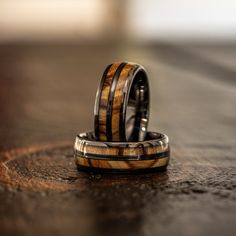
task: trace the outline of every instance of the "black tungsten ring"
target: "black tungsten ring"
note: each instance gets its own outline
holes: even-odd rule
[[[135,141],[135,142],[144,140],[146,136],[149,116],[149,87],[147,74],[144,68],[140,65],[132,63],[113,63],[106,68],[102,77],[96,96],[94,113],[95,119],[95,136],[101,141]]]

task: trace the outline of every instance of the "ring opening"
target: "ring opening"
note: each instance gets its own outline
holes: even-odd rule
[[[142,70],[140,70],[136,75],[134,79],[130,89],[128,103],[127,103],[125,123],[126,140],[131,141],[144,141],[147,130],[149,111],[149,88],[148,81],[146,73]]]

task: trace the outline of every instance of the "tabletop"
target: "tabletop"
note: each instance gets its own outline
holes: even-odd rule
[[[235,104],[236,98],[236,45],[172,45],[160,43],[148,45],[93,44],[12,44],[0,46],[0,109],[1,113],[0,132],[0,229],[1,235],[99,235],[190,235],[236,235],[236,108]],[[73,143],[77,133],[93,129],[93,109],[96,91],[105,66],[112,62],[125,60],[139,63],[146,67],[150,79],[151,97],[151,112],[149,130],[166,133],[170,137],[171,151],[171,160],[166,172],[143,174],[102,174],[78,171],[74,163],[73,154]]]

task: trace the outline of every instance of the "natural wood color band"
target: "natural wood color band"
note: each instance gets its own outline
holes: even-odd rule
[[[150,155],[158,153],[167,151],[169,147],[169,146],[167,143],[159,146],[155,146],[143,147],[142,146],[133,148],[127,147],[102,147],[96,146],[98,147],[92,146],[90,146],[85,143],[81,143],[83,142],[79,143],[76,143],[76,149],[84,153],[95,154],[99,155],[103,155],[118,156],[116,155],[123,156],[135,156],[146,155]]]
[[[106,124],[107,118],[106,120],[107,112],[107,106],[110,89],[112,83],[112,79],[117,69],[121,63],[114,63],[109,70],[104,81],[104,83],[102,89],[101,95],[99,103],[99,112],[98,116],[99,120],[99,139],[105,141],[107,140],[106,133]]]
[[[164,134],[153,132],[148,132],[145,140],[140,142],[107,142],[99,141],[94,137],[93,132],[88,132],[77,135],[74,146],[76,164],[80,166],[90,167],[104,169],[118,169],[122,170],[129,169],[141,169],[154,168],[163,166],[167,166],[170,155],[169,138]]]
[[[130,64],[126,64],[122,71],[121,72],[118,80],[117,83],[115,92],[114,97],[112,108],[112,140],[115,141],[120,141],[120,115],[123,97],[123,90],[126,83],[126,80],[128,76],[130,71],[133,69],[134,65]]]
[[[167,166],[169,161],[169,157],[161,158],[162,159],[149,160],[135,161],[137,160],[131,161],[132,160],[126,161],[118,161],[102,160],[87,158],[86,158],[78,156],[76,158],[76,164],[79,166],[91,167],[95,168],[110,169],[127,170],[131,170],[144,169],[162,167]]]

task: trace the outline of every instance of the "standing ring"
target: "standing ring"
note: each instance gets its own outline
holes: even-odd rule
[[[149,87],[147,74],[144,68],[140,65],[132,63],[123,63],[113,63],[106,68],[103,75],[97,92],[94,111],[95,119],[95,135],[98,140],[103,141],[143,141],[146,137],[149,115]]]

